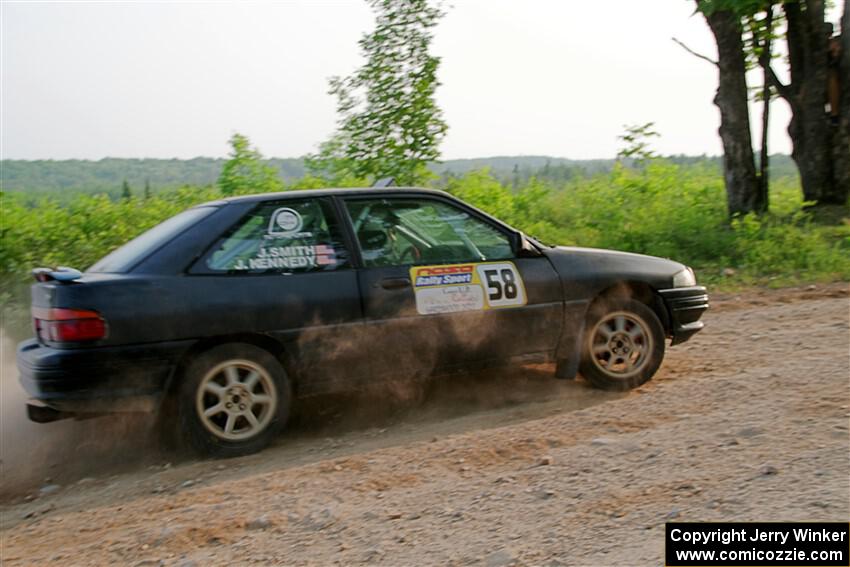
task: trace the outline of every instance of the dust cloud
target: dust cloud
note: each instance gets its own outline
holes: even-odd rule
[[[582,382],[554,380],[552,364],[427,377],[437,353],[436,339],[418,328],[417,340],[392,353],[395,371],[391,377],[371,383],[357,383],[355,389],[329,395],[312,396],[294,400],[293,413],[286,430],[268,451],[284,450],[290,444],[325,437],[336,437],[371,428],[393,428],[397,423],[426,435],[453,434],[470,430],[502,426],[556,413],[578,410],[623,396],[590,388]],[[28,397],[19,384],[15,360],[15,337],[27,335],[0,330],[0,356],[3,360],[0,382],[0,501],[21,498],[51,484],[67,486],[85,477],[100,477],[138,470],[148,465],[191,460],[195,457],[162,446],[163,434],[157,430],[155,416],[138,414],[104,416],[82,421],[64,420],[46,424],[29,422],[24,408]],[[332,359],[350,369],[335,376],[335,386],[352,385],[354,363],[363,361],[363,353],[392,338],[370,335],[368,344],[351,335],[315,336],[308,332],[301,339],[304,343],[321,338],[330,347],[322,351],[323,359]],[[492,331],[483,324],[454,326],[450,329],[462,343],[473,349]],[[385,436],[387,444],[410,442],[410,434],[398,430]]]
[[[157,454],[152,416],[143,415],[105,416],[82,421],[64,420],[46,424],[33,423],[27,418],[25,406],[28,396],[19,383],[15,359],[15,342],[4,329],[0,327],[0,500],[31,493],[46,485],[61,484],[89,475],[102,474],[105,469],[115,471],[139,465],[154,458]]]

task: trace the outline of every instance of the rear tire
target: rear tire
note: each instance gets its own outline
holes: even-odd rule
[[[179,390],[177,403],[180,426],[187,441],[198,452],[208,456],[226,458],[249,454],[262,450],[284,426],[288,418],[291,404],[291,387],[285,371],[279,362],[268,352],[252,345],[239,343],[218,346],[202,354],[189,365]]]
[[[665,336],[663,326],[654,312],[642,302],[620,299],[600,302],[592,306],[586,321],[585,334],[582,345],[580,372],[593,386],[606,390],[623,391],[638,387],[652,378],[662,363],[665,350]]]

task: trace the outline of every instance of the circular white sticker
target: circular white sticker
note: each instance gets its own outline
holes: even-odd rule
[[[289,208],[279,208],[273,213],[268,231],[270,235],[281,236],[287,236],[297,233],[301,230],[303,223],[302,219],[299,213],[293,209]]]

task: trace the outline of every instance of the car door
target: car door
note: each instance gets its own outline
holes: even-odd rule
[[[518,258],[513,245],[516,236],[503,226],[452,199],[426,194],[400,194],[390,196],[345,198],[345,205],[362,260],[358,275],[364,317],[373,342],[372,361],[378,373],[421,373],[458,366],[465,366],[532,355],[549,355],[554,351],[561,330],[563,305],[557,274],[544,256]]]
[[[356,383],[359,374],[368,375],[370,370],[363,367],[362,346],[357,342],[363,335],[356,330],[363,322],[357,278],[334,203],[329,197],[264,201],[249,208],[238,222],[217,238],[207,252],[195,262],[187,279],[196,303],[202,298],[203,309],[194,315],[208,335],[264,334],[284,344],[286,364],[302,393],[344,389]]]

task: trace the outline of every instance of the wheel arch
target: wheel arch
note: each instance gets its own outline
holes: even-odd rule
[[[223,335],[205,338],[198,341],[181,357],[176,366],[166,390],[166,395],[171,395],[176,391],[188,368],[195,359],[211,349],[222,345],[239,343],[252,345],[267,352],[281,363],[294,390],[296,383],[295,374],[288,359],[286,350],[281,342],[267,335],[260,333],[238,333],[240,334]]]
[[[556,375],[561,379],[571,379],[577,374],[581,357],[582,342],[586,332],[586,324],[591,315],[598,306],[608,301],[634,299],[646,305],[655,313],[662,325],[665,335],[670,335],[670,318],[662,299],[653,287],[645,281],[635,280],[621,280],[602,287],[594,294],[592,290],[580,301],[581,307],[569,310],[565,318],[565,332],[562,334],[556,354],[557,364]]]
[[[661,297],[651,285],[643,281],[627,280],[615,283],[601,290],[591,301],[588,305],[586,316],[590,314],[595,307],[604,302],[614,300],[635,300],[644,304],[654,312],[661,323],[666,335],[671,335],[671,321],[669,313]]]
[[[586,343],[579,345],[580,361],[578,370],[594,387],[615,391],[624,391],[641,385],[653,377],[663,361],[665,348],[665,335],[669,334],[669,319],[663,302],[653,287],[644,281],[621,281],[600,290],[589,304],[585,315],[582,339]],[[630,303],[631,307],[624,308],[645,318],[651,313],[656,315],[657,322],[646,320],[649,327],[644,331],[653,335],[655,339],[638,367],[626,368],[627,374],[620,374],[621,370],[610,371],[600,366],[592,349],[592,337],[590,343],[586,342],[594,331],[596,321],[600,321],[610,313],[621,310]],[[623,358],[621,351],[617,356]]]

